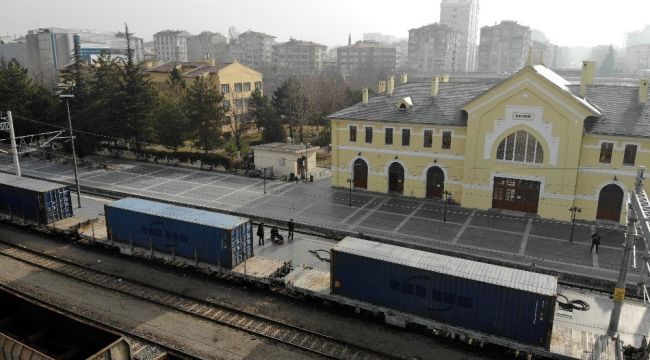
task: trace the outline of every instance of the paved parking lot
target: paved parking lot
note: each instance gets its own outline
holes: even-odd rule
[[[590,235],[596,228],[595,224],[577,222],[574,229],[573,242],[568,241],[571,228],[569,223],[448,206],[446,210],[442,203],[373,193],[353,192],[351,199],[347,189],[331,189],[328,178],[312,183],[293,183],[266,180],[266,196],[263,180],[222,173],[111,159],[111,170],[80,168],[80,180],[83,185],[174,201],[233,211],[250,216],[256,216],[286,221],[292,218],[299,223],[366,234],[394,241],[435,249],[524,265],[529,265],[603,279],[615,280],[622,256],[623,228],[614,226],[598,226],[602,239],[599,255],[590,253]],[[23,174],[46,178],[74,182],[71,164],[54,164],[46,161],[22,159]],[[3,154],[0,158],[0,170],[12,171],[11,158]],[[639,262],[646,246],[640,240],[636,245]],[[633,272],[629,282],[640,281],[639,272]]]

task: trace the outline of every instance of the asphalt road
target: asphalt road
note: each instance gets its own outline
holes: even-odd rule
[[[108,170],[85,167],[80,169],[80,180],[83,185],[148,197],[202,206],[218,210],[229,210],[248,216],[287,221],[292,218],[298,223],[330,229],[350,231],[405,244],[521,266],[528,266],[591,278],[597,281],[605,280],[616,281],[622,255],[624,236],[622,227],[598,227],[602,239],[599,254],[590,253],[590,234],[597,228],[596,224],[577,222],[574,230],[573,241],[569,241],[571,223],[462,208],[458,206],[448,206],[445,213],[444,205],[438,202],[364,192],[353,192],[351,199],[347,189],[331,188],[328,178],[312,183],[290,183],[258,179],[215,172],[115,159],[101,159],[111,164]],[[70,163],[59,164],[41,160],[22,159],[23,174],[73,183],[73,171]],[[13,167],[9,156],[3,154],[0,158],[0,170],[12,171]],[[639,240],[636,245],[638,261],[645,252],[645,244]],[[640,281],[640,273],[634,269],[628,279],[631,284]]]

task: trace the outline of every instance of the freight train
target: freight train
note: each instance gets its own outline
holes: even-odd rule
[[[350,237],[346,237],[331,249],[331,267],[328,275],[329,288],[324,291],[304,291],[309,295],[384,314],[387,320],[398,312],[432,328],[441,327],[498,344],[537,353],[548,353],[551,339],[557,294],[557,281],[556,277]],[[246,261],[254,260],[252,223],[250,219],[208,211],[133,198],[123,198],[105,206],[107,244],[140,249],[184,260],[189,264],[204,264],[229,271]],[[31,182],[24,188],[31,193],[15,204],[26,204],[39,210],[27,215],[42,223],[48,223],[54,217],[67,215],[70,194],[52,185],[40,184],[36,187]],[[22,187],[20,181],[0,174],[0,190],[7,186]],[[0,192],[3,202],[20,193]],[[51,206],[52,199],[65,199]],[[287,280],[286,287],[297,288]]]
[[[525,271],[350,237],[346,237],[331,249],[330,293],[414,314],[439,321],[511,339],[525,344],[549,349],[557,290],[557,277]],[[231,269],[253,256],[252,226],[250,219],[134,198],[127,198],[105,205],[107,234],[110,241],[146,249],[224,268]]]

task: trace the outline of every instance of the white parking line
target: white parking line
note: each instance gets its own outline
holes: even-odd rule
[[[404,218],[400,223],[392,232],[394,233],[398,233],[401,228],[413,217],[416,212],[420,210],[425,203],[424,201],[422,202],[420,202],[420,203],[409,215],[404,217]]]
[[[472,210],[472,211],[467,218],[458,232],[455,236],[452,242],[452,244],[457,244],[458,242],[469,225],[469,224],[473,218],[476,211],[477,210]]]
[[[530,217],[526,226],[522,239],[522,241],[519,252],[519,255],[524,255],[531,228],[532,228],[532,223],[533,219],[531,218]]]

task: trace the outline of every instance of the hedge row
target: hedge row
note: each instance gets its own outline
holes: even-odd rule
[[[201,165],[214,166],[222,166],[227,169],[231,167],[232,163],[230,159],[223,155],[218,153],[209,153],[207,154],[195,152],[184,152],[186,151],[170,152],[161,150],[149,149],[138,150],[124,146],[116,145],[109,146],[104,146],[105,149],[113,151],[128,151],[136,155],[136,156],[151,157],[155,159],[161,159],[166,158],[169,160],[176,160],[180,162],[192,162],[201,161]]]

